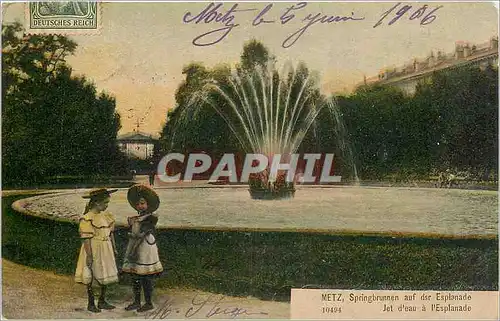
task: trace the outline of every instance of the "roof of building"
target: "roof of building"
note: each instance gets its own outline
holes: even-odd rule
[[[117,137],[117,141],[122,142],[153,142],[157,140],[152,137],[152,135],[145,133],[136,131],[124,134]]]
[[[435,71],[444,70],[456,67],[460,67],[492,57],[498,57],[498,38],[492,38],[491,42],[479,45],[461,44],[457,43],[455,52],[446,54],[438,52],[436,56],[432,53],[424,59],[415,59],[411,62],[403,66],[397,68],[387,69],[376,76],[365,79],[363,84],[384,83],[393,83],[412,78],[419,78]]]

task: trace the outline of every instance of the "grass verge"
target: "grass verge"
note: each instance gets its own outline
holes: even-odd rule
[[[498,239],[462,239],[352,235],[330,235],[311,233],[285,232],[214,231],[169,229],[158,231],[159,251],[166,271],[156,284],[161,287],[190,287],[212,292],[236,296],[251,295],[262,299],[289,300],[291,288],[307,287],[312,288],[412,290],[498,290]],[[59,222],[17,213],[10,207],[13,202],[28,195],[3,197],[2,202],[2,247],[3,257],[20,264],[71,275],[75,268],[80,245],[77,226],[73,223]],[[126,246],[126,230],[118,229],[116,233],[117,244],[122,255]],[[126,283],[126,277],[121,280]]]

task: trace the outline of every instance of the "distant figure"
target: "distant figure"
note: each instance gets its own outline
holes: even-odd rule
[[[454,186],[454,185],[458,187],[458,182],[457,177],[453,174],[451,172],[448,168],[446,172],[442,172],[439,174],[438,183],[439,188],[443,188],[444,187],[450,188]]]
[[[440,188],[444,188],[442,187],[446,186],[447,182],[447,177],[445,173],[444,172],[440,172],[438,179],[438,187]]]
[[[295,183],[298,184],[303,184],[304,182],[304,173],[300,172],[295,175]]]
[[[156,172],[154,170],[150,172],[149,175],[149,182],[150,186],[154,186]]]
[[[447,177],[447,184],[448,188],[450,188],[454,185],[458,187],[458,181],[455,175],[451,173],[449,173]]]

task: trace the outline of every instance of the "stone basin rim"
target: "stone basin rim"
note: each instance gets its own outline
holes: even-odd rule
[[[278,228],[244,227],[232,227],[197,225],[171,225],[169,226],[160,226],[156,229],[160,231],[173,230],[190,230],[212,232],[270,233],[268,232],[287,233],[306,233],[336,236],[357,237],[380,237],[396,239],[420,238],[429,239],[466,240],[468,239],[481,240],[498,240],[498,234],[489,233],[479,234],[448,234],[424,232],[376,231],[367,231],[351,229],[332,229],[310,228]],[[83,189],[75,189],[71,190],[47,192],[20,199],[12,203],[11,208],[22,214],[50,220],[75,224],[78,222],[78,217],[70,218],[55,216],[29,210],[25,208],[25,204],[31,200],[69,195],[80,194],[76,191],[87,191],[90,189],[87,188]],[[367,189],[379,188],[384,189],[427,190],[428,189],[437,190],[433,188],[401,187],[355,186],[341,186],[329,185],[327,189],[334,187],[349,187]],[[210,187],[195,186],[187,187],[180,187],[169,187],[165,189],[208,188],[216,188],[220,186]],[[116,226],[121,227],[126,227],[126,224],[117,222]],[[493,191],[480,190],[476,191],[481,193],[496,192]],[[247,188],[247,186],[241,185],[236,189]],[[117,190],[128,190],[128,188],[120,188]],[[233,188],[236,186],[231,186],[223,188]],[[317,185],[312,188],[321,188]],[[310,188],[310,185],[305,188]]]

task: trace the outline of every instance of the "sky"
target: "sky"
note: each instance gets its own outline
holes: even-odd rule
[[[309,69],[319,73],[322,92],[326,94],[350,91],[366,77],[376,76],[382,69],[403,65],[417,58],[425,59],[432,51],[453,52],[457,41],[479,44],[487,42],[493,36],[498,36],[498,9],[490,2],[474,3],[434,2],[402,3],[388,14],[378,26],[374,27],[387,11],[396,6],[397,2],[353,2],[307,3],[302,9],[297,2],[256,2],[222,3],[218,10],[222,17],[237,3],[236,10],[247,10],[232,13],[231,23],[237,24],[222,40],[212,45],[200,46],[193,45],[193,40],[204,33],[224,27],[223,22],[197,23],[195,17],[210,3],[109,2],[100,4],[102,24],[98,34],[69,35],[79,45],[75,53],[67,59],[75,74],[84,75],[96,85],[99,91],[104,91],[113,95],[117,102],[117,112],[121,114],[122,124],[121,134],[135,130],[137,118],[147,115],[139,127],[140,131],[155,135],[160,131],[166,120],[167,111],[175,106],[175,91],[183,80],[182,67],[192,62],[201,62],[210,68],[220,63],[233,65],[239,61],[244,43],[252,39],[260,40],[277,59],[279,67],[288,61],[294,65],[301,61],[306,63]],[[3,23],[18,21],[25,23],[25,3],[4,3],[2,13]],[[309,26],[293,45],[287,47],[284,41],[309,23],[314,16],[322,17],[341,16],[360,19],[329,23],[315,23]],[[273,4],[261,19],[268,21],[253,27],[252,22],[260,12],[270,4]],[[396,22],[387,25],[405,5],[411,6]],[[436,17],[431,23],[422,24],[424,17],[438,7],[432,14]],[[221,36],[220,32],[199,40],[207,42],[214,41]],[[184,17],[189,11],[192,22],[184,22]],[[296,9],[283,16],[292,5]],[[420,9],[423,5],[428,5],[424,13]],[[293,13],[294,18],[287,21]]]

